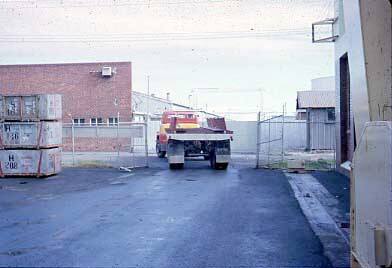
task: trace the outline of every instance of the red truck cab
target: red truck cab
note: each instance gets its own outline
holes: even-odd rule
[[[167,132],[166,130],[172,127],[177,128],[185,129],[194,128],[198,128],[200,127],[198,115],[193,111],[165,111],[162,115],[161,123],[159,131],[157,132],[156,141],[156,148],[157,156],[161,158],[165,157],[167,149],[167,143],[168,141],[167,136]]]

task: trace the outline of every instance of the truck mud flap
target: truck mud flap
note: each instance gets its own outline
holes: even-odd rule
[[[228,163],[230,160],[231,151],[230,148],[230,141],[226,140],[224,141],[220,141],[216,142],[215,149],[215,159],[216,163]]]
[[[167,149],[167,156],[169,164],[183,164],[185,160],[184,155],[184,142],[181,141],[171,140],[168,142]]]
[[[216,154],[216,160],[215,158],[216,163],[226,163],[230,162],[230,155],[224,154]]]

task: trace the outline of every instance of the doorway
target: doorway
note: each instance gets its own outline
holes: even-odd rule
[[[341,154],[341,163],[352,160],[353,153],[353,149],[351,145],[352,131],[351,111],[350,89],[350,80],[349,63],[347,53],[340,58],[340,120]]]

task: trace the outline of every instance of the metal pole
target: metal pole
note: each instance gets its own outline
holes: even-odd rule
[[[150,76],[147,76],[147,92],[148,96],[147,101],[147,114],[145,122],[145,142],[146,160],[146,164],[147,168],[149,164],[148,155],[148,132],[149,118],[150,114],[149,116],[150,110],[149,112],[150,100]]]
[[[285,117],[285,105],[287,104],[284,104],[283,107],[282,122],[282,152],[281,150],[282,158],[282,166],[284,162],[284,133]]]
[[[147,132],[148,125],[146,122],[144,126],[145,128],[145,147],[146,163],[146,167],[149,167],[149,161],[148,146],[148,130]]]
[[[149,118],[149,112],[150,112],[149,110],[150,106],[149,108],[150,104],[150,76],[147,76],[147,96],[148,94],[147,101],[147,115]],[[147,120],[148,122],[148,117]]]
[[[71,130],[72,136],[72,161],[74,167],[75,165],[75,132],[74,125],[74,121],[72,118],[72,132]]]
[[[306,151],[310,151],[311,149],[311,131],[310,116],[310,112],[311,108],[307,108],[306,115],[307,116],[306,123]]]
[[[192,94],[189,94],[188,97],[188,103],[190,109],[192,107],[191,102],[191,100]],[[206,108],[206,110],[207,110],[207,109]]]
[[[116,132],[117,140],[117,162],[120,168],[121,165],[120,162],[120,147],[119,134],[120,114],[118,111],[117,116],[117,134]]]
[[[324,119],[323,128],[323,140],[322,149],[329,149],[327,148],[326,135],[326,130],[327,124]]]
[[[333,159],[334,163],[333,166],[335,169],[335,170],[337,169],[336,156],[336,121],[333,126],[334,126],[332,134],[333,144],[332,142],[333,146]]]
[[[256,125],[257,127],[256,147],[256,168],[259,168],[259,162],[260,146],[260,126],[261,116],[261,112],[258,112]]]
[[[267,160],[267,166],[270,167],[270,155],[271,139],[271,119],[272,118],[268,119],[268,126],[269,130],[268,137],[268,150],[267,157],[268,155]]]

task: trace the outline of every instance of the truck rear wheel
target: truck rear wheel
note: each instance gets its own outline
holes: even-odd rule
[[[160,149],[160,145],[158,142],[156,145],[156,152],[158,157],[160,158],[164,158],[166,154],[166,151],[161,151]]]
[[[172,169],[183,169],[184,165],[184,163],[171,163],[173,164],[169,164],[169,168]]]
[[[228,166],[228,163],[217,163],[217,167],[216,165],[215,169],[220,170],[226,170]]]

